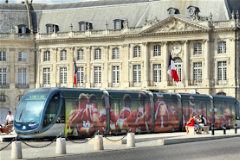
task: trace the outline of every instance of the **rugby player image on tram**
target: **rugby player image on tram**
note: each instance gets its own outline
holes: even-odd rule
[[[156,101],[154,106],[155,110],[155,126],[154,131],[157,132],[171,130],[172,128],[172,124],[171,126],[170,120],[168,108],[166,102],[165,103],[164,98],[162,94],[157,94],[157,97],[158,101]]]
[[[80,129],[82,126],[83,128],[83,114],[85,111],[86,107],[88,103],[88,96],[85,94],[83,93],[79,95],[79,98],[77,102],[76,101],[76,105],[75,110],[70,111],[70,112],[67,124],[68,134],[69,136],[73,135],[75,136],[79,135]]]
[[[99,125],[98,130],[102,133],[104,133],[106,130],[106,119],[107,121],[106,116],[107,118],[106,112],[107,114],[106,108],[106,104],[104,96],[102,96],[102,104],[103,108],[100,112],[99,119]],[[116,133],[117,129],[116,125],[117,119],[117,117],[114,111],[114,102],[112,97],[110,95],[109,97],[110,113],[110,130],[112,133]]]
[[[147,99],[147,97],[145,93],[140,92],[139,95],[139,101],[138,99],[139,106],[136,110],[131,113],[124,122],[128,129],[128,131],[137,132],[141,132],[148,131],[149,126],[145,118],[145,114],[146,114],[145,110],[147,109],[149,105]],[[150,112],[149,114],[151,114]]]
[[[125,94],[123,97],[123,105],[124,105],[122,110],[120,112],[118,116],[118,119],[116,124],[117,124],[118,129],[123,130],[127,130],[127,126],[126,124],[125,126],[126,122],[124,124],[124,122],[128,117],[131,113],[131,109],[132,101],[131,96],[129,94]]]

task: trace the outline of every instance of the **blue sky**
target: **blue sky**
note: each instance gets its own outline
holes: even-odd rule
[[[92,1],[90,0],[33,0],[33,3],[60,3],[73,2],[88,1]],[[8,0],[10,4],[11,3],[21,3],[22,1],[26,1],[24,0]],[[0,3],[4,3],[6,1],[4,0],[0,0]],[[28,1],[30,2],[31,0]]]

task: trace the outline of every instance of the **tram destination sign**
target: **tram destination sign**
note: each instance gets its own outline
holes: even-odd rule
[[[26,98],[29,99],[33,100],[40,99],[46,99],[46,95],[44,94],[33,94],[35,95],[30,95]]]

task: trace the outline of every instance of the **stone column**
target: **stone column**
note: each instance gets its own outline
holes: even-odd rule
[[[37,56],[36,54],[37,58],[37,62],[36,67],[37,67],[36,74],[37,78],[36,79],[36,88],[40,87],[41,81],[42,80],[40,80],[42,76],[41,75],[42,70],[40,66],[41,66],[41,50],[40,48],[37,52]]]
[[[142,45],[142,49],[143,57],[142,55],[143,60],[143,64],[142,69],[143,67],[143,72],[141,80],[142,82],[142,86],[143,88],[147,88],[149,83],[149,58],[148,47],[148,43],[143,43]]]
[[[104,64],[102,66],[102,84],[101,88],[107,88],[108,86],[108,73],[109,73],[108,69],[109,53],[109,46],[107,46],[103,47],[103,49],[102,56]],[[111,70],[110,71],[111,73]]]
[[[131,72],[130,69],[130,65],[129,61],[131,53],[130,55],[130,48],[131,48],[129,44],[124,44],[122,47],[122,52],[119,54],[121,54],[120,57],[121,57],[123,64],[122,62],[122,66],[120,72],[121,72],[120,74],[121,82],[120,80],[121,86],[121,88],[127,88],[129,87],[130,77],[129,73]]]
[[[75,49],[74,47],[72,48],[67,49],[67,53],[68,69],[68,77],[67,86],[69,87],[73,87],[74,78],[73,73],[74,75],[74,53]]]
[[[162,87],[163,85],[165,89],[166,88],[168,84],[168,74],[167,74],[169,59],[168,46],[167,42],[163,42],[163,51],[162,56],[163,54],[164,63],[162,69]]]
[[[183,58],[184,56],[183,60],[184,58],[183,65],[183,78],[184,82],[183,82],[185,87],[188,86],[189,82],[189,73],[188,75],[189,71],[189,67],[190,69],[189,64],[189,55],[188,42],[190,42],[186,40],[184,43],[184,51]]]
[[[52,48],[50,52],[51,56],[51,60],[53,63],[50,76],[52,77],[50,77],[50,81],[51,87],[53,87],[57,86],[57,77],[59,77],[57,71],[58,71],[57,67],[56,63],[57,65],[58,57],[60,57],[56,55],[58,55],[58,50],[57,48],[53,48],[53,50]]]
[[[209,77],[210,68],[209,65],[210,67],[209,61],[210,57],[209,50],[209,40],[205,40],[204,43],[205,41],[205,52],[204,56],[205,62],[205,67],[203,69],[203,73],[202,71],[203,75],[202,80],[203,80],[204,86],[209,87],[209,82],[210,84]]]
[[[86,88],[90,88],[91,80],[91,47],[86,47],[86,60],[85,58],[87,65],[85,66],[87,66],[85,70],[86,71],[85,76],[85,78]]]

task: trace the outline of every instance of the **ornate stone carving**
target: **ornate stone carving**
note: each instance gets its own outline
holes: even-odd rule
[[[187,23],[181,22],[183,21],[179,21],[175,19],[173,21],[169,21],[169,22],[164,24],[154,31],[152,31],[156,33],[165,32],[171,32],[186,31],[190,31],[199,30],[199,28],[194,26]]]

